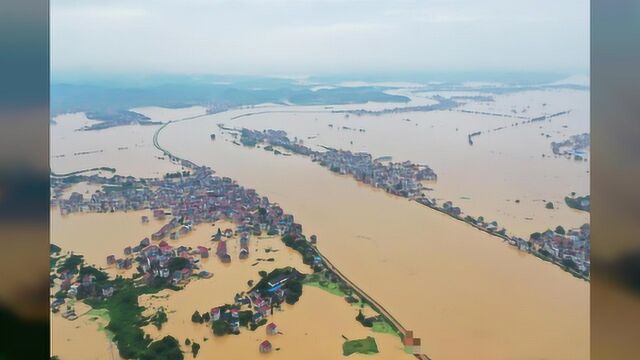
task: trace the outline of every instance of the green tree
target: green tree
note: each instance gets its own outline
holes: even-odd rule
[[[174,257],[169,260],[167,264],[167,268],[172,272],[183,269],[189,265],[189,260],[185,258],[181,257]]]
[[[212,324],[213,333],[217,336],[221,336],[225,335],[230,332],[230,327],[227,322],[226,322],[222,320],[214,320]]]
[[[561,226],[557,226],[555,230],[555,232],[561,235],[565,235],[565,229]]]
[[[179,344],[177,340],[171,336],[165,336],[164,338],[158,341],[153,342],[140,357],[140,360],[183,360],[184,357],[180,349]]]
[[[52,243],[50,245],[50,253],[53,254],[58,254],[61,250],[62,249],[58,246]]]
[[[78,272],[78,267],[83,261],[83,256],[79,255],[70,255],[70,256],[66,258],[62,265],[58,268],[57,273],[61,273],[65,271],[65,270],[69,271],[74,274]]]
[[[107,280],[108,280],[108,274],[100,270],[99,270],[92,266],[87,266],[81,265],[80,268],[79,272],[79,276],[82,277],[86,275],[92,275],[95,277],[95,281],[99,283],[101,283]]]
[[[192,322],[197,323],[202,323],[203,321],[202,317],[198,311],[196,310],[193,314],[191,318]]]
[[[158,330],[161,330],[162,326],[162,324],[167,322],[168,320],[167,316],[163,308],[159,308],[156,313],[155,313],[151,319],[151,322],[155,325]]]
[[[563,265],[569,268],[577,271],[578,270],[578,266],[577,265],[573,260],[569,259],[563,259],[562,262]]]
[[[200,345],[199,344],[194,342],[191,346],[192,353],[194,358],[196,358],[200,349]]]

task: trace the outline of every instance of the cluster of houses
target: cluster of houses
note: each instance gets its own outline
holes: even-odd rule
[[[587,155],[586,151],[590,146],[590,135],[591,134],[587,133],[580,134],[574,135],[563,141],[559,142],[551,142],[552,152],[556,155],[563,156],[572,157],[576,160],[583,160]]]
[[[447,201],[443,203],[442,208],[443,210],[451,215],[456,216],[460,216],[462,212],[460,208],[456,206],[455,207],[451,201]]]
[[[421,181],[438,179],[435,173],[429,166],[416,164],[409,161],[399,163],[375,161],[372,158],[371,154],[359,152],[355,153],[348,151],[331,149],[325,152],[317,153],[313,158],[314,161],[318,161],[321,165],[327,167],[331,170],[338,173],[351,175],[361,182],[383,189],[393,194],[405,197],[413,197],[418,196],[422,193],[423,187]]]
[[[548,257],[550,257],[579,272],[588,274],[590,270],[590,224],[585,224],[576,229],[571,229],[565,232],[564,229],[558,228],[555,230],[548,230],[542,233],[536,233],[532,234],[529,240],[532,249]]]
[[[312,156],[315,152],[301,143],[302,142],[295,139],[292,141],[287,137],[287,133],[282,130],[278,130],[268,129],[263,131],[253,130],[244,128],[239,131],[241,136],[240,140],[243,145],[250,146],[254,146],[261,143],[266,143],[273,147],[279,147],[297,154],[307,156]]]
[[[81,195],[67,199],[59,197],[54,201],[63,214],[74,212],[105,212],[153,209],[154,218],[163,219],[168,213],[173,217],[169,222],[151,236],[151,240],[175,239],[191,230],[194,225],[201,223],[212,223],[221,219],[227,219],[238,225],[237,232],[258,235],[265,231],[270,235],[277,235],[288,231],[293,225],[293,216],[285,213],[277,204],[270,203],[268,198],[258,196],[255,190],[242,187],[227,177],[214,176],[210,169],[200,166],[189,176],[173,179],[160,179],[140,180],[130,177],[115,176],[111,178],[105,178],[97,175],[77,177],[76,181],[85,181],[97,184],[103,184],[108,191],[98,191],[85,199]],[[64,189],[68,184],[59,179],[51,179],[54,192]],[[141,220],[145,223],[149,218]]]
[[[273,277],[262,286],[256,286],[248,293],[236,294],[233,305],[224,305],[210,309],[208,318],[212,322],[217,322],[222,321],[226,323],[230,332],[235,333],[239,333],[241,326],[246,326],[255,329],[262,325],[266,325],[265,330],[267,336],[274,336],[280,334],[278,326],[273,322],[268,322],[268,316],[273,315],[274,309],[280,309],[280,305],[284,302],[287,291],[289,291],[286,287],[287,283],[299,278],[300,274],[296,270]],[[272,344],[268,339],[259,344],[259,351],[266,354],[272,350]]]
[[[96,297],[107,298],[112,296],[114,290],[112,286],[100,286],[95,281],[95,276],[91,274],[86,274],[81,277],[73,275],[71,272],[64,271],[59,276],[61,280],[60,289],[61,290],[66,292],[67,297],[74,299],[79,297],[83,298],[88,297]],[[54,307],[58,306],[62,303],[57,303],[54,301],[51,306]]]
[[[89,297],[104,299],[111,297],[114,292],[114,286],[96,283],[96,277],[92,274],[85,274],[81,275],[75,274],[70,270],[64,270],[58,275],[61,280],[60,290],[65,292],[65,297],[56,297],[49,306],[53,312],[61,312],[62,317],[68,320],[74,320],[78,318],[72,305],[68,305],[66,299],[81,299]],[[64,309],[60,309],[65,305]]]
[[[506,228],[499,228],[497,221],[485,221],[482,217],[476,218],[469,216],[462,217],[463,213],[461,209],[449,201],[444,202],[440,207],[435,200],[423,196],[415,198],[416,202],[448,214],[477,228],[487,232],[501,237],[511,245],[517,247],[520,251],[539,254],[552,261],[567,267],[585,277],[590,275],[590,229],[589,224],[585,224],[578,229],[572,229],[565,233],[564,229],[548,230],[542,233],[533,233],[528,241],[516,236],[510,236],[506,234]]]
[[[194,226],[200,223],[212,223],[222,219],[228,220],[237,225],[235,231],[227,229],[212,235],[216,255],[224,262],[231,262],[226,243],[222,238],[228,238],[236,234],[240,237],[239,258],[249,257],[249,240],[251,235],[260,235],[265,232],[269,235],[291,234],[296,238],[302,238],[302,225],[294,223],[294,217],[266,198],[258,196],[255,190],[242,187],[227,177],[215,176],[211,169],[204,167],[194,167],[190,174],[176,178],[150,179],[116,176],[107,178],[96,175],[87,176],[81,175],[74,178],[76,182],[85,181],[96,184],[103,184],[103,191],[97,191],[88,198],[79,194],[68,199],[57,197],[55,202],[63,214],[74,212],[105,212],[152,209],[154,219],[163,220],[168,214],[172,218],[149,238],[144,238],[136,246],[124,248],[123,257],[107,256],[107,264],[120,269],[128,269],[135,266],[145,280],[150,282],[160,278],[178,284],[189,278],[197,268],[197,260],[193,256],[209,257],[208,248],[188,249],[182,246],[177,248],[172,247],[167,241],[174,240],[191,231]],[[171,258],[185,258],[189,264],[183,268],[168,271]],[[70,182],[63,179],[52,179],[53,192],[61,192]],[[145,216],[140,220],[147,223],[150,219]]]
[[[300,155],[311,157],[315,161],[335,172],[345,175],[351,175],[361,182],[384,189],[389,192],[404,197],[412,197],[419,196],[424,188],[420,181],[431,180],[437,180],[437,175],[429,166],[416,164],[409,161],[398,163],[378,161],[373,159],[370,153],[355,152],[327,148],[324,152],[315,151],[305,146],[299,141],[290,141],[285,131],[268,129],[263,131],[244,129],[240,130],[242,143],[249,146],[254,146],[260,143],[266,143],[270,146],[276,146]]]
[[[174,247],[165,240],[160,240],[156,243],[152,243],[148,238],[144,238],[139,244],[133,247],[129,246],[125,247],[123,252],[124,258],[116,258],[114,254],[107,256],[107,265],[114,266],[119,269],[127,269],[131,268],[133,264],[137,264],[136,269],[145,283],[150,284],[160,281],[174,285],[178,285],[183,284],[189,281],[192,275],[198,276],[200,278],[209,278],[214,275],[206,271],[198,271],[198,265],[199,259],[204,259],[209,257],[209,249],[204,246],[198,246],[194,249],[183,246]],[[179,224],[178,220],[175,224]]]

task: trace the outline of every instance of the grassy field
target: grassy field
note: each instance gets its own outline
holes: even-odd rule
[[[99,319],[101,320],[98,326],[98,330],[106,332],[108,339],[112,340],[114,336],[113,332],[106,329],[106,326],[111,320],[107,309],[92,309],[85,315],[89,316],[91,321],[96,321]]]
[[[340,289],[339,284],[326,280],[321,274],[312,274],[306,276],[303,284],[305,285],[317,287],[326,291],[334,295],[343,297],[347,295]]]
[[[343,355],[348,356],[355,353],[366,354],[374,354],[379,352],[374,337],[367,337],[363,339],[352,340],[346,341],[343,345]]]
[[[386,333],[399,336],[399,333],[386,321],[382,320],[380,321],[375,321],[373,322],[372,331],[380,333]]]

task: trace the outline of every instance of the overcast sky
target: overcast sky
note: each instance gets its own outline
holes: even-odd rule
[[[462,70],[468,71],[487,70],[587,72],[589,64],[589,2],[585,0],[426,0],[419,1],[261,0],[52,0],[51,5],[51,64],[53,72],[64,71],[196,73],[274,75],[297,76],[357,72],[372,72]]]

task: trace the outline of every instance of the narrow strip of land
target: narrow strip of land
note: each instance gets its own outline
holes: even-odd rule
[[[331,263],[326,256],[321,253],[318,248],[314,246],[313,248],[316,253],[322,260],[327,269],[328,269],[337,277],[346,284],[351,287],[356,294],[367,302],[373,309],[377,311],[391,324],[399,331],[403,340],[407,337],[408,334],[412,334],[412,331],[409,331],[386,309],[372,297],[350,280]],[[175,161],[179,161],[198,167],[194,163],[187,159],[181,158],[173,154],[167,149],[163,147],[158,140],[160,132],[170,124],[176,122],[194,119],[206,115],[201,115],[195,117],[187,118],[174,121],[169,121],[157,129],[153,137],[153,142],[154,146]],[[431,360],[427,355],[420,353],[414,353],[413,355],[419,359]]]

